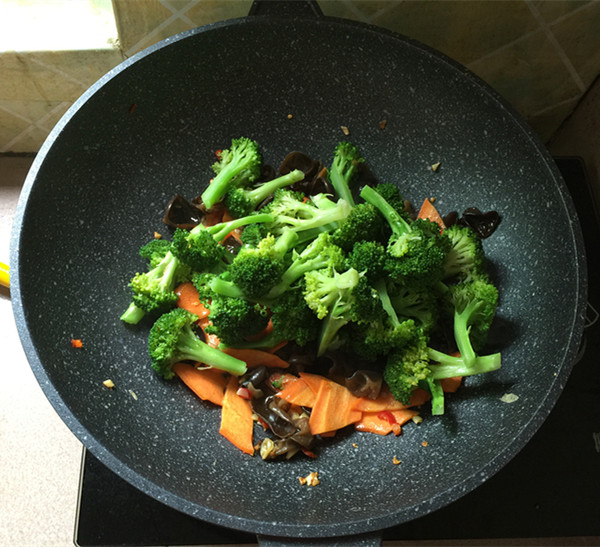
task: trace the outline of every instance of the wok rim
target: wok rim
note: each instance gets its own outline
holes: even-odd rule
[[[550,413],[562,391],[571,372],[583,333],[588,283],[584,243],[582,232],[572,200],[562,176],[550,154],[537,135],[508,102],[484,81],[465,67],[438,51],[412,39],[386,29],[359,22],[327,16],[294,18],[294,21],[309,20],[315,24],[324,23],[344,25],[354,30],[372,32],[385,35],[425,52],[448,65],[475,84],[496,105],[503,110],[540,156],[552,177],[562,201],[560,206],[570,215],[573,248],[577,255],[576,279],[578,299],[574,308],[572,327],[562,360],[551,386],[529,421],[503,450],[464,480],[429,499],[375,518],[324,524],[293,524],[246,518],[220,512],[190,501],[156,484],[131,468],[115,456],[91,434],[64,402],[49,378],[34,345],[21,295],[19,263],[21,231],[29,197],[36,182],[38,173],[47,155],[69,122],[104,85],[134,64],[157,51],[199,34],[223,27],[265,21],[275,24],[291,22],[289,17],[253,15],[214,23],[179,33],[154,44],[125,60],[105,74],[80,96],[56,124],[36,155],[22,188],[15,212],[10,244],[11,297],[14,317],[25,355],[44,394],[62,420],[87,449],[115,474],[154,499],[189,516],[225,527],[266,536],[308,538],[342,537],[377,531],[426,515],[459,499],[479,486],[505,466],[532,438]]]

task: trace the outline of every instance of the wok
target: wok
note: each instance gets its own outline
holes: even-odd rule
[[[271,3],[265,13],[213,24],[171,37],[128,59],[94,84],[61,119],[35,158],[18,205],[11,246],[12,295],[17,326],[28,360],[48,399],[71,430],[100,461],[140,490],[180,511],[215,524],[278,538],[328,538],[373,532],[423,515],[450,503],[480,485],[519,452],[546,418],[568,377],[581,338],[586,298],[586,267],[581,234],[573,204],[553,161],[533,132],[495,92],[461,66],[429,48],[383,29],[308,13],[277,11]],[[471,380],[449,400],[447,414],[406,428],[399,438],[350,433],[338,435],[316,458],[267,463],[239,452],[218,435],[219,410],[202,403],[178,381],[163,382],[150,368],[146,351],[147,322],[131,328],[118,320],[131,299],[127,284],[133,272],[145,267],[136,251],[157,232],[169,234],[160,219],[172,195],[196,196],[209,180],[215,151],[241,135],[257,139],[268,163],[277,164],[289,150],[301,150],[328,163],[338,140],[348,139],[358,145],[378,179],[398,183],[406,196],[417,202],[432,195],[443,212],[474,206],[500,212],[503,222],[485,245],[502,297],[490,345],[504,353],[502,370]],[[318,470],[322,484],[311,488],[301,486],[297,478]],[[510,405],[500,399],[505,392],[519,396]],[[71,348],[71,337],[83,339],[82,349]],[[106,390],[101,381],[112,378],[116,389]],[[439,161],[442,167],[435,173],[429,167]]]

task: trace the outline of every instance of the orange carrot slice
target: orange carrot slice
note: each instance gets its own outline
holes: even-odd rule
[[[301,378],[293,377],[295,379],[285,381],[284,386],[280,392],[278,392],[277,396],[295,405],[313,408],[316,400],[316,396],[312,389]]]
[[[276,368],[285,368],[289,367],[289,363],[278,356],[270,352],[255,349],[233,348],[225,348],[224,352],[241,360],[246,362],[248,368],[251,368],[263,365]]]
[[[444,392],[450,393],[454,393],[458,390],[462,383],[462,377],[453,377],[451,378],[447,378],[440,380],[441,385]]]
[[[382,415],[382,412],[367,412],[363,413],[361,419],[353,425],[357,431],[366,432],[382,435],[387,435],[391,432],[398,436],[401,432],[401,426],[419,414],[414,410],[405,408],[396,410],[388,411],[390,417]]]
[[[356,397],[346,388],[335,382],[324,379],[320,385],[312,411],[309,420],[309,425],[312,435],[318,435],[341,429],[360,420],[362,416],[362,412],[353,409]]]
[[[226,375],[221,371],[213,368],[200,370],[194,366],[186,363],[177,363],[172,366],[175,373],[199,398],[209,401],[222,407],[224,394],[228,380]]]
[[[441,216],[429,198],[426,198],[423,203],[419,212],[416,218],[423,219],[427,219],[438,224],[443,231],[446,227]]]
[[[221,415],[220,434],[224,436],[228,441],[245,453],[252,455],[254,454],[253,436],[253,429],[254,425],[252,414],[251,402],[237,395],[238,385],[237,377],[231,376],[227,384],[223,400]]]
[[[191,282],[185,282],[176,287],[175,292],[177,294],[178,298],[176,305],[196,315],[201,319],[209,315],[209,309],[200,301],[198,291]]]

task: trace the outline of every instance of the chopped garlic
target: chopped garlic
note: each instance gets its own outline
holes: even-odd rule
[[[160,239],[162,238],[162,234],[159,234],[161,233],[155,231],[154,234],[154,239]]]
[[[400,461],[395,455],[393,458],[393,464],[396,465],[400,464],[401,463],[401,459]]]
[[[341,126],[341,129],[344,134],[344,135],[348,136],[350,133],[349,128],[346,126]]]
[[[505,393],[500,399],[502,402],[507,403],[512,403],[518,400],[520,398],[515,394],[509,393]]]
[[[434,172],[436,172],[439,168],[441,164],[441,162],[437,162],[432,165],[431,166],[431,170]]]
[[[115,386],[114,382],[110,379],[108,379],[103,382],[103,384],[104,386],[110,389],[115,387]]]
[[[321,483],[318,477],[318,472],[311,472],[310,474],[305,477],[299,477],[299,480],[300,484],[310,486],[315,486]]]
[[[423,422],[423,420],[422,416],[418,415],[416,415],[411,418],[411,419],[415,424],[419,424]]]
[[[129,392],[132,397],[136,400],[138,400],[138,396],[137,395],[134,391],[130,389]]]

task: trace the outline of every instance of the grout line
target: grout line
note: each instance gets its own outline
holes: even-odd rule
[[[195,22],[190,19],[185,13],[190,9],[198,4],[199,0],[192,0],[193,5],[187,5],[184,9],[180,10],[170,5],[170,0],[159,0],[160,3],[166,8],[183,21],[185,22],[193,28],[197,26]]]
[[[535,6],[531,0],[525,0],[526,4],[548,39],[551,43],[558,54],[559,57],[567,69],[580,91],[583,92],[586,90],[586,86],[563,49],[536,6]]]
[[[47,64],[37,59],[33,56],[31,56],[30,61],[39,65],[47,69],[60,75],[66,79],[80,86],[85,91],[90,85],[80,81],[74,77],[55,66]]]
[[[129,57],[144,47],[142,46],[159,33],[163,29],[176,20],[197,4],[197,0],[192,0],[180,10],[175,10],[176,12],[153,29],[146,35],[124,53],[125,57]],[[161,5],[166,7],[161,1]],[[170,11],[174,10],[168,7]],[[194,23],[193,26],[197,26]]]
[[[0,153],[4,153],[10,150],[13,145],[27,135],[36,128],[46,133],[46,138],[52,129],[49,129],[41,125],[55,113],[66,105],[70,105],[71,103],[63,101],[48,112],[38,120],[34,122],[23,117],[20,118],[29,121],[30,125],[0,148]]]
[[[528,116],[535,116],[542,115],[558,107],[566,105],[570,103],[576,103],[582,98],[583,94],[579,93],[580,94],[575,95],[546,107],[532,113]]]

